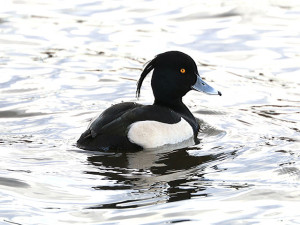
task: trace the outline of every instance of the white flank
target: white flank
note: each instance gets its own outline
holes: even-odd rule
[[[154,121],[139,121],[132,124],[129,129],[128,137],[131,142],[139,145],[146,149],[149,148],[154,148],[162,146],[168,144],[174,144],[179,143],[188,139],[193,136],[193,130],[189,123],[185,120],[182,117],[179,123],[173,124],[168,124],[160,122]]]

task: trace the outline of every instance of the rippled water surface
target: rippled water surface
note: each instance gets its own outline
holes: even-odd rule
[[[13,0],[2,3],[0,11],[0,178],[0,224],[161,224],[165,223],[202,224],[300,224],[299,204],[300,200],[300,125],[300,1],[257,1],[191,1],[107,1],[83,0],[73,1]],[[161,150],[132,153],[100,153],[84,151],[75,147],[75,142],[93,117],[111,105],[123,101],[136,101],[135,94],[136,83],[144,64],[157,54],[169,50],[181,50],[194,58],[205,80],[222,92],[223,96],[209,96],[194,92],[188,93],[184,100],[196,117],[201,121],[200,144],[189,148],[167,151]],[[148,77],[138,102],[151,105],[153,99]]]

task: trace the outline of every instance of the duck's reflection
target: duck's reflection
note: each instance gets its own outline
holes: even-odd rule
[[[204,169],[210,164],[207,163],[222,158],[226,155],[225,154],[203,155],[199,156],[190,154],[189,151],[194,149],[191,148],[187,149],[181,149],[168,152],[164,151],[161,152],[144,150],[144,151],[133,153],[125,153],[99,154],[88,157],[88,161],[100,170],[91,172],[87,171],[87,173],[101,176],[114,181],[112,185],[108,186],[98,186],[93,188],[103,190],[115,190],[126,189],[137,190],[141,195],[150,196],[155,196],[156,201],[166,201],[168,202],[189,199],[194,195],[205,195],[204,191],[207,186],[201,185],[201,181],[205,182],[205,179],[202,178]],[[117,208],[117,204],[110,204],[108,205],[100,205],[95,208]],[[126,205],[126,207],[134,207],[135,203]]]

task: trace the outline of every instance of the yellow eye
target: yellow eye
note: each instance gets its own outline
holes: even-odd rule
[[[180,71],[183,75],[186,71],[184,68],[181,68]]]

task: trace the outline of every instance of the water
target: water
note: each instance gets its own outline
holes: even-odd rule
[[[300,5],[298,1],[191,1],[130,1],[64,1],[20,0],[3,3],[0,12],[0,126],[0,224],[167,224],[171,223],[194,224],[300,224],[299,204],[300,200],[300,150],[299,124],[300,102],[300,31],[299,27]],[[124,101],[135,101],[136,82],[145,63],[157,54],[169,50],[180,50],[192,56],[196,61],[203,77],[213,86],[222,92],[223,96],[209,96],[191,91],[184,100],[195,116],[202,121],[199,145],[171,151],[162,150],[133,153],[99,153],[84,151],[75,147],[75,142],[92,118],[112,104]],[[149,104],[153,101],[148,77],[142,88],[140,103]]]

